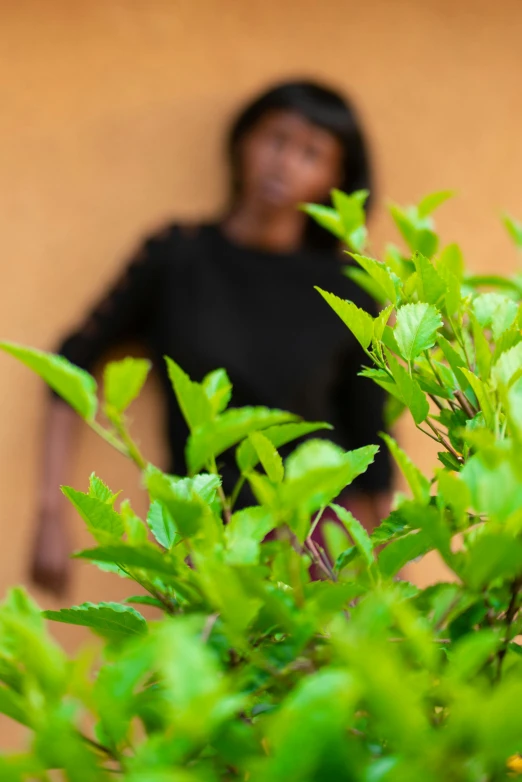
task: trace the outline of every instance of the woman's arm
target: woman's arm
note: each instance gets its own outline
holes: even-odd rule
[[[41,478],[37,503],[37,524],[31,556],[30,571],[31,578],[35,585],[57,595],[63,594],[69,585],[71,541],[66,526],[65,512],[67,503],[60,490],[60,486],[64,481],[73,450],[73,438],[77,415],[68,405],[58,398],[50,397],[46,416],[42,460]]]
[[[145,335],[161,284],[162,259],[169,237],[168,232],[147,241],[106,296],[94,307],[84,324],[64,341],[59,352],[75,365],[90,371],[108,349],[128,339],[140,338]],[[58,488],[65,482],[66,472],[73,455],[74,445],[73,441],[76,413],[54,394],[50,399],[46,419],[43,450],[43,460],[37,510],[37,524],[30,567],[31,579],[40,587],[56,594],[61,594],[67,589],[69,578],[69,557],[71,545],[65,521],[66,501]]]

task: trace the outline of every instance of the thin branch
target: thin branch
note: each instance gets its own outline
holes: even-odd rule
[[[461,390],[457,390],[454,395],[461,407],[469,418],[474,418],[476,413],[465,396]]]
[[[438,440],[446,449],[450,453],[456,458],[459,463],[463,463],[463,459],[446,439],[438,429],[431,422],[428,417],[426,420],[427,423],[435,434]]]
[[[522,582],[519,578],[513,582],[510,602],[505,616],[506,630],[504,640],[497,654],[498,664],[497,673],[496,677],[498,682],[501,676],[503,662],[506,655],[510,639],[510,630],[518,609],[517,603],[520,590],[522,586]]]

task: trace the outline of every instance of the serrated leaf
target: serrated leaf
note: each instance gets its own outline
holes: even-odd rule
[[[141,545],[147,542],[148,538],[148,534],[147,527],[139,516],[133,511],[130,501],[126,500],[121,503],[120,510],[120,515],[123,521],[126,535],[126,541],[132,545]]]
[[[183,538],[192,537],[200,530],[205,519],[212,516],[212,505],[215,493],[220,483],[220,477],[216,475],[195,476],[194,478],[176,479],[158,472],[154,472],[146,476],[146,485],[152,499],[158,501],[165,507],[173,521],[177,531]]]
[[[420,531],[411,533],[391,542],[385,546],[378,558],[378,563],[380,571],[385,578],[391,578],[397,574],[405,565],[419,557],[424,556],[432,547],[430,539],[424,531]]]
[[[420,218],[414,209],[410,214],[396,205],[391,205],[389,209],[392,217],[401,234],[412,252],[419,252],[429,258],[433,256],[437,250],[438,244],[438,237],[431,228],[429,218]]]
[[[386,328],[390,315],[394,308],[393,304],[381,310],[378,315],[374,320],[374,326],[373,339],[378,343],[382,341],[384,330]]]
[[[432,347],[435,343],[438,331],[443,325],[440,313],[434,306],[423,302],[419,302],[404,305],[397,310],[397,322],[394,332],[395,337],[403,358],[410,362],[424,351]]]
[[[330,424],[323,422],[298,422],[296,423],[287,423],[273,426],[262,430],[263,436],[267,438],[275,448],[277,448],[295,440],[322,429],[333,429]],[[238,466],[241,472],[246,472],[251,470],[255,467],[259,460],[257,453],[248,438],[241,442],[236,452],[236,458]]]
[[[462,368],[466,368],[466,361],[445,338],[439,335],[437,338],[437,343],[444,355],[459,384],[462,391],[465,392],[469,386],[469,382],[461,370]]]
[[[192,431],[196,428],[210,421],[213,416],[213,411],[211,403],[202,385],[192,380],[181,368],[176,362],[169,358],[165,357],[169,377],[171,382],[181,411],[190,430]]]
[[[141,636],[147,633],[147,623],[144,617],[132,607],[116,603],[109,602],[97,604],[86,603],[57,611],[44,611],[43,616],[47,619],[64,623],[89,627],[101,635],[108,638]]]
[[[361,191],[354,197],[334,188],[331,192],[332,201],[335,209],[341,219],[345,235],[349,235],[363,224],[365,220],[364,203],[370,193],[367,191]]]
[[[177,531],[172,518],[164,505],[157,501],[153,501],[150,506],[147,516],[147,524],[157,542],[165,548],[170,549],[177,539]]]
[[[491,372],[493,380],[497,387],[502,386],[509,388],[521,376],[522,370],[522,343],[520,343],[501,354],[498,360],[494,365]]]
[[[424,197],[417,206],[418,215],[421,219],[428,216],[446,201],[454,196],[453,191],[448,191],[446,190],[432,193]]]
[[[467,563],[461,577],[472,589],[479,590],[495,579],[512,579],[522,574],[522,543],[511,535],[504,533],[486,533],[480,536],[469,550]]]
[[[247,565],[257,564],[259,560],[260,545],[266,536],[275,526],[275,519],[267,508],[258,506],[243,509],[233,514],[225,529],[225,538],[228,551],[226,557],[228,564]]]
[[[388,364],[400,394],[401,400],[409,409],[417,426],[427,418],[429,411],[429,404],[425,394],[421,389],[415,377],[409,375],[403,366],[388,352],[387,356]]]
[[[23,696],[4,686],[0,686],[0,713],[15,721],[27,727],[32,727],[32,721],[29,706],[26,700]],[[23,779],[23,777],[17,777],[17,779]]]
[[[111,406],[120,413],[124,412],[131,403],[139,394],[145,382],[151,367],[150,360],[127,357],[122,360],[108,363],[104,371],[104,395],[107,404]]]
[[[506,296],[495,292],[489,292],[478,295],[473,301],[473,311],[478,321],[483,328],[487,328],[491,327],[494,339],[497,340],[503,332],[510,328],[516,319],[518,312],[518,306],[513,300]]]
[[[381,436],[387,445],[391,454],[397,463],[410,488],[415,499],[419,502],[424,504],[428,504],[430,497],[430,482],[414,464],[402,449],[401,449],[393,438],[386,434],[382,433]]]
[[[173,575],[175,571],[175,563],[172,559],[150,543],[145,543],[138,546],[123,543],[119,544],[107,545],[81,551],[75,554],[75,558],[83,559],[95,562],[114,564],[123,569],[136,568],[167,575]]]
[[[373,319],[368,313],[356,306],[353,302],[342,299],[331,293],[329,293],[316,286],[316,290],[322,295],[325,300],[350,330],[364,349],[368,348],[373,336]]]
[[[366,272],[359,268],[351,265],[347,265],[343,267],[343,274],[352,280],[374,300],[384,305],[387,300],[386,294],[383,290]]]
[[[62,491],[79,513],[93,536],[101,542],[105,542],[108,536],[118,538],[122,536],[124,531],[124,524],[119,514],[115,511],[111,505],[97,498],[76,490],[71,487],[63,486]]]
[[[350,253],[351,257],[366,271],[385,293],[387,298],[392,304],[396,303],[397,299],[396,282],[392,271],[381,262],[371,258],[354,253]]]
[[[105,483],[94,472],[90,474],[89,487],[89,496],[99,499],[101,501],[112,505],[118,494],[113,493]]]
[[[413,257],[419,281],[418,290],[420,300],[435,305],[439,303],[446,293],[447,289],[446,283],[438,273],[432,262],[423,255],[417,252]]]
[[[239,442],[253,432],[262,430],[275,425],[297,420],[297,416],[278,410],[273,410],[263,407],[245,407],[243,408],[232,408],[227,410],[219,416],[194,430],[189,437],[186,450],[187,464],[191,473],[197,472],[201,469],[211,460]]]
[[[505,213],[502,218],[503,223],[515,245],[518,249],[522,249],[522,223],[509,215],[510,214]]]
[[[304,204],[299,207],[304,212],[322,227],[341,240],[344,239],[345,231],[341,217],[336,210],[330,207],[316,204]]]
[[[0,349],[16,358],[36,373],[82,417],[89,422],[93,421],[97,411],[98,403],[96,391],[97,387],[95,379],[87,372],[77,367],[63,357],[44,352],[39,350],[28,348],[6,341],[0,343]]]
[[[344,488],[367,469],[374,459],[379,446],[368,446],[347,452],[327,440],[310,440],[299,446],[288,458],[285,463],[285,479],[280,491],[280,500],[283,507],[291,509],[298,508],[304,513],[310,514],[334,500]]]
[[[371,567],[374,562],[373,545],[369,535],[360,522],[348,510],[341,506],[336,504],[331,504],[333,509],[349,534],[367,567]]]
[[[460,370],[466,378],[474,393],[477,399],[484,416],[487,427],[494,427],[494,414],[490,399],[490,393],[485,383],[472,372],[464,367]]]
[[[471,323],[475,349],[475,356],[476,364],[480,377],[483,381],[487,381],[490,375],[491,361],[491,351],[483,329],[474,315],[470,312],[470,319]]]
[[[226,409],[231,398],[232,392],[232,385],[228,376],[224,369],[217,369],[210,373],[204,378],[202,383],[203,389],[211,405],[214,416]]]
[[[408,534],[411,530],[407,520],[398,510],[391,512],[389,516],[380,523],[372,532],[371,536],[372,545],[376,547]]]
[[[255,450],[259,460],[269,479],[275,483],[280,483],[284,477],[284,469],[281,457],[269,439],[260,432],[255,432],[249,435],[249,439]]]

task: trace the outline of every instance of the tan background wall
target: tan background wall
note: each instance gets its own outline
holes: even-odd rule
[[[274,78],[305,74],[328,78],[355,97],[372,139],[380,194],[407,203],[436,188],[458,189],[460,198],[440,212],[439,224],[446,240],[461,240],[470,266],[477,270],[514,268],[515,257],[495,217],[502,206],[522,216],[522,100],[522,2],[514,0],[366,0],[108,0],[2,0],[0,28],[0,211],[1,241],[0,336],[48,349],[110,280],[142,233],[167,218],[211,215],[223,201],[225,176],[221,150],[226,123],[245,97]],[[0,355],[0,595],[11,584],[25,580],[25,563],[32,528],[45,393],[40,383],[25,369]],[[92,468],[143,508],[143,497],[133,488],[134,470],[86,431],[80,430],[78,460],[71,468],[70,481],[82,488]],[[160,418],[153,384],[135,410],[136,424],[146,451],[155,459],[161,458]],[[124,583],[78,566],[72,601],[118,598],[126,591]],[[402,440],[421,466],[433,463],[434,452],[406,426]],[[372,226],[377,251],[393,233],[381,205]],[[415,566],[414,577],[422,582],[441,573],[431,562]],[[57,632],[70,646],[79,636],[70,627]],[[72,517],[78,545],[85,541]],[[11,739],[4,732],[0,745]]]

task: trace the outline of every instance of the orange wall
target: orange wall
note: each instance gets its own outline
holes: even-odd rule
[[[368,0],[364,3],[353,0],[88,0],[3,0],[0,28],[0,138],[2,269],[0,336],[48,349],[106,285],[143,232],[168,217],[204,216],[217,210],[224,195],[223,138],[227,122],[244,98],[273,78],[304,74],[328,78],[354,95],[370,133],[378,175],[379,194],[405,203],[437,188],[456,188],[461,197],[439,213],[444,238],[461,241],[472,269],[514,268],[515,257],[495,217],[502,206],[522,216],[522,163],[520,77],[522,70],[522,3],[518,0]],[[0,523],[2,527],[0,594],[11,584],[25,580],[25,563],[33,522],[44,395],[42,385],[25,369],[0,355]],[[122,488],[143,509],[132,468],[86,431],[79,430],[79,455],[68,478],[81,488],[94,468],[116,489]],[[125,592],[124,583],[78,566],[72,601],[114,599]],[[160,420],[153,386],[135,409],[136,426],[146,451],[155,459],[161,458]],[[405,425],[402,440],[422,466],[433,463],[433,451]],[[376,252],[393,233],[381,206],[372,226]],[[432,563],[415,566],[414,577],[420,581],[435,577]],[[71,628],[60,628],[59,636],[71,645],[78,636]],[[86,541],[73,517],[77,545]]]

